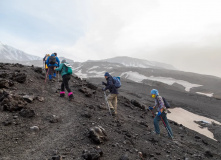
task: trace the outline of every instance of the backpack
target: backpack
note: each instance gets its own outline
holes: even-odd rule
[[[49,64],[56,64],[56,57],[54,56],[50,56],[49,59]]]
[[[63,64],[66,66],[66,73],[69,75],[71,75],[73,71],[72,70],[72,66],[70,64],[66,63]]]
[[[164,102],[165,107],[167,108],[171,108],[171,107],[168,101],[163,97],[162,98]],[[158,105],[159,105],[158,99],[157,101]]]
[[[168,101],[163,97],[162,98],[163,100],[166,108],[171,108],[171,107]]]
[[[113,77],[114,84],[116,88],[120,88],[121,86],[121,84],[120,77]]]

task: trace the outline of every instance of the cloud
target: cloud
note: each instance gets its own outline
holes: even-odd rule
[[[17,1],[13,0],[2,0],[0,3],[0,13],[3,25],[0,26],[0,33],[1,41],[14,46],[29,53],[39,55],[43,55],[47,52],[57,52],[69,58],[81,57],[83,59],[95,59],[108,58],[116,56],[130,56],[138,58],[145,58],[152,60],[169,63],[180,69],[185,70],[218,75],[215,70],[218,55],[220,51],[220,40],[216,35],[221,35],[221,1],[217,0],[210,1],[208,0],[166,0],[110,0],[86,0],[82,1],[76,0],[46,0],[48,1],[36,0],[31,1],[21,0]],[[202,64],[210,58],[210,67],[206,67],[194,64]],[[189,63],[182,63],[181,56],[184,61]],[[192,68],[188,65],[191,61]],[[198,59],[197,63],[194,59]]]

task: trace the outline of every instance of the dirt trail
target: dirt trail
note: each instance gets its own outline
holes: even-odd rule
[[[204,136],[190,130],[171,121],[170,124],[173,130],[176,140],[172,142],[168,137],[165,129],[161,123],[162,137],[157,137],[151,132],[154,130],[152,117],[150,112],[144,110],[142,104],[131,103],[131,100],[127,98],[123,95],[119,95],[118,110],[119,115],[116,117],[111,117],[106,108],[102,90],[91,84],[76,77],[71,78],[70,85],[75,97],[74,101],[70,102],[67,99],[67,93],[65,98],[60,98],[59,93],[60,83],[56,82],[48,83],[44,84],[44,74],[42,74],[40,68],[28,67],[20,65],[4,64],[0,64],[0,94],[3,95],[3,91],[9,93],[0,102],[1,106],[0,117],[1,122],[0,127],[0,159],[5,160],[18,159],[27,160],[51,160],[53,156],[61,155],[65,159],[69,160],[74,159],[82,159],[82,151],[94,147],[99,146],[103,153],[101,160],[119,160],[122,155],[126,155],[131,160],[141,159],[138,152],[142,152],[144,159],[183,159],[187,158],[192,159],[221,159],[219,151],[220,143],[212,140]],[[88,128],[100,125],[106,130],[108,140],[103,143],[98,145],[92,142],[88,135]],[[21,114],[24,109],[34,111],[35,115],[28,117]],[[22,82],[12,77],[20,76],[24,73],[27,77]],[[40,130],[34,131],[29,128],[33,126],[38,126]],[[34,98],[30,100],[25,99],[24,94]],[[12,95],[14,104],[8,101]],[[8,85],[12,81],[14,85]],[[40,98],[44,98],[43,102]],[[8,126],[5,122],[9,122]]]

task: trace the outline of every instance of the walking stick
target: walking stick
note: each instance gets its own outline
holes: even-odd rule
[[[105,100],[107,105],[107,107],[109,110],[110,115],[112,116],[112,115],[109,104],[107,100],[106,92],[104,91]]]
[[[47,76],[49,71],[49,67],[48,70],[46,74],[45,81],[46,84]]]
[[[163,123],[168,133],[173,140],[173,137],[170,132],[163,119],[162,116],[160,116]]]
[[[59,82],[59,70],[58,72],[58,84]]]
[[[170,132],[163,119],[162,116],[160,116],[163,123],[168,133],[173,140],[173,137]],[[153,111],[151,109],[151,112],[153,116],[154,117],[155,117]]]

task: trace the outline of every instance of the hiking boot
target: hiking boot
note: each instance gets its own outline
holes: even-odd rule
[[[60,97],[65,97],[65,92],[63,91],[60,92]]]
[[[115,113],[115,112],[114,108],[110,108],[111,114],[113,116],[117,115]]]
[[[69,92],[68,97],[69,97],[69,101],[72,101],[70,100],[74,99],[73,93],[71,92]]]

